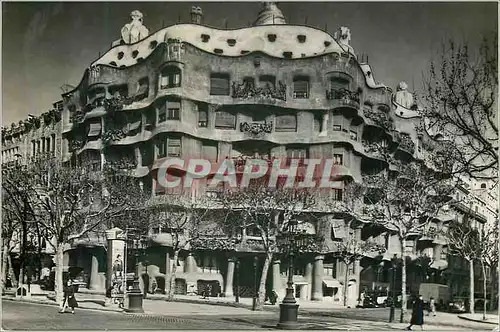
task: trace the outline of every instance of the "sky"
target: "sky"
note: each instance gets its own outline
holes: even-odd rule
[[[58,3],[44,2],[2,2],[2,125],[6,126],[31,114],[38,115],[50,109],[53,103],[61,99],[61,86],[65,84],[78,85],[86,68],[102,54],[109,50],[113,41],[119,39],[122,26],[130,21],[130,12],[136,9],[144,13],[144,23],[151,33],[178,22],[189,23],[191,5],[201,6],[204,14],[204,23],[213,27],[228,28],[246,27],[254,22],[262,5],[258,2],[63,2]],[[406,81],[410,89],[421,90],[422,75],[427,72],[431,61],[435,60],[443,41],[450,39],[467,42],[473,47],[481,40],[482,36],[498,29],[498,15],[497,2],[448,2],[438,3],[416,2],[411,3],[385,2],[282,2],[278,3],[289,24],[305,24],[328,30],[332,35],[339,26],[347,26],[351,32],[351,44],[359,57],[367,53],[376,80],[394,88],[401,81]]]

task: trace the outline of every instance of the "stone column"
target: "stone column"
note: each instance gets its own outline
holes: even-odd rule
[[[285,290],[283,287],[280,271],[280,266],[281,262],[278,258],[273,261],[272,271],[273,283],[273,288],[276,292],[280,298],[283,298],[285,294]]]
[[[89,289],[99,289],[100,287],[99,276],[98,272],[99,264],[97,256],[93,252],[91,255],[91,263],[90,276]]]
[[[165,257],[165,275],[167,276],[170,272],[171,268],[171,264],[170,255],[168,251],[169,250],[166,250]]]
[[[233,295],[233,280],[234,276],[235,264],[236,259],[234,257],[230,257],[228,260],[227,271],[225,285],[225,297],[232,297]]]
[[[329,111],[325,111],[323,115],[321,127],[320,131],[320,135],[322,136],[326,136],[328,131],[328,125],[329,115]]]
[[[184,272],[189,273],[191,273],[196,272],[197,268],[196,260],[195,259],[192,254],[190,252],[186,258],[185,263]]]
[[[312,295],[311,299],[315,301],[321,301],[323,298],[323,276],[324,272],[323,263],[324,257],[323,255],[319,255],[315,257],[314,267],[313,278],[312,286],[313,285]]]
[[[307,285],[303,293],[306,295],[305,299],[308,300],[311,298],[312,288],[312,280],[313,268],[313,264],[310,262],[309,262],[306,264],[304,277],[307,282]]]
[[[441,244],[436,244],[434,247],[434,253],[433,251],[434,258],[433,256],[434,261],[438,261],[441,260],[441,256],[442,250],[443,245]]]

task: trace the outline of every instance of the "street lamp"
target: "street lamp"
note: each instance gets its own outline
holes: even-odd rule
[[[254,256],[253,264],[254,272],[254,290],[252,306],[252,310],[255,311],[257,307],[258,290],[257,281],[257,270],[258,260],[258,256]]]
[[[283,329],[297,329],[298,327],[297,321],[298,313],[298,305],[294,296],[293,279],[294,270],[293,266],[295,250],[297,246],[296,239],[296,230],[297,222],[294,220],[290,220],[288,224],[288,231],[283,244],[286,244],[286,248],[289,258],[289,267],[286,294],[280,305],[280,319],[277,327]]]
[[[235,302],[238,303],[239,303],[239,292],[240,288],[239,283],[240,262],[238,258],[237,257],[236,264],[236,293]]]
[[[132,289],[127,292],[128,293],[129,305],[126,311],[134,313],[144,313],[143,306],[143,294],[140,289],[139,282],[139,276],[137,267],[138,265],[138,251],[142,246],[143,241],[141,241],[138,239],[133,239],[130,243],[132,244],[132,248],[135,249],[135,262],[134,266],[136,267],[134,274],[134,279]]]
[[[391,263],[391,283],[390,287],[392,295],[392,299],[390,305],[389,322],[393,322],[394,321],[395,311],[395,303],[397,298],[396,295],[396,273],[398,261],[397,255],[395,253],[393,257],[390,261]]]

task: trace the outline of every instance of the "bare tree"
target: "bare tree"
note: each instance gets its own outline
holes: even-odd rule
[[[2,288],[4,287],[8,271],[12,281],[15,283],[15,276],[11,260],[11,252],[17,245],[20,250],[20,258],[21,264],[20,268],[19,281],[21,285],[24,282],[27,244],[27,236],[35,218],[30,194],[33,188],[27,176],[27,170],[25,166],[17,164],[16,165],[2,170],[2,231],[2,274],[1,278]]]
[[[465,214],[465,217],[460,221],[457,219],[451,223],[445,235],[449,244],[450,254],[465,259],[469,264],[469,299],[470,307],[469,312],[474,314],[474,260],[476,259],[477,251],[477,239],[476,241],[477,234],[468,221],[469,216]]]
[[[168,294],[167,298],[170,302],[174,298],[175,282],[179,253],[183,250],[188,250],[200,244],[200,239],[209,238],[223,234],[218,226],[213,221],[220,217],[224,217],[211,200],[200,197],[195,199],[190,197],[188,198],[182,195],[167,195],[157,197],[149,208],[153,211],[152,215],[155,220],[155,224],[161,228],[163,233],[168,233],[171,238],[171,244],[174,254],[168,282]]]
[[[64,166],[56,160],[44,159],[35,163],[30,167],[28,177],[35,186],[31,196],[34,202],[34,207],[37,211],[37,222],[52,240],[48,242],[55,249],[55,261],[56,265],[55,280],[56,301],[62,301],[63,277],[63,256],[65,248],[75,240],[80,239],[94,231],[99,230],[99,227],[120,216],[125,216],[125,212],[133,208],[136,199],[131,199],[130,194],[140,192],[139,188],[128,182],[125,177],[122,181],[116,181],[109,173],[97,172],[92,172],[85,168]]]
[[[497,34],[488,38],[484,38],[478,49],[472,49],[466,44],[457,45],[453,40],[443,46],[438,62],[431,64],[430,72],[424,83],[425,90],[424,95],[425,107],[420,112],[428,119],[430,127],[443,135],[453,138],[454,143],[452,147],[453,151],[449,150],[454,157],[455,171],[459,173],[465,173],[474,178],[496,179],[498,170],[498,116],[497,103],[498,83]]]
[[[265,299],[265,288],[268,271],[274,254],[280,251],[276,239],[285,236],[290,222],[305,213],[314,205],[314,197],[310,189],[288,188],[280,184],[273,188],[268,186],[268,178],[264,178],[250,182],[248,186],[226,191],[222,196],[221,202],[225,210],[233,214],[233,218],[229,217],[225,219],[227,228],[237,229],[241,231],[245,242],[247,229],[251,228],[256,230],[265,254],[265,259],[258,289],[257,309],[262,309]]]
[[[483,279],[483,320],[486,320],[487,302],[487,281],[490,276],[487,272],[487,266],[494,271],[494,269],[498,263],[498,239],[499,241],[498,226],[482,225],[477,232],[477,236],[474,237],[475,241],[475,247],[477,251],[477,260],[480,262]],[[491,281],[493,284],[493,279]]]
[[[407,264],[406,260],[405,243],[411,237],[425,236],[429,231],[429,226],[449,200],[454,190],[451,180],[445,180],[434,172],[421,164],[415,163],[409,163],[400,169],[399,173],[384,171],[375,175],[367,175],[364,179],[365,193],[364,197],[369,204],[363,208],[363,213],[376,223],[397,234],[400,243],[402,263],[402,307],[400,321],[404,321],[407,303],[406,294],[406,272]]]
[[[343,291],[343,305],[347,307],[347,290],[349,271],[350,266],[354,264],[359,260],[368,254],[381,254],[385,252],[385,247],[370,241],[363,241],[357,237],[356,232],[351,231],[352,220],[346,225],[346,237],[340,242],[336,242],[333,247],[328,250],[334,252],[337,257],[345,264],[344,284]]]

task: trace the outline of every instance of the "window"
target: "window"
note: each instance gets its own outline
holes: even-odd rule
[[[289,115],[277,115],[276,118],[276,123],[275,130],[281,132],[295,132],[297,129],[297,122],[296,115],[291,114]]]
[[[222,111],[217,111],[216,114],[215,124],[215,128],[222,129],[235,129],[236,127],[236,117],[235,115],[228,112]]]
[[[314,114],[313,125],[313,129],[315,132],[319,132],[321,131],[321,127],[322,119],[320,115],[318,114]]]
[[[157,157],[160,158],[166,157],[166,142],[159,142],[155,145],[157,146]]]
[[[162,104],[158,110],[158,123],[165,122],[167,118],[167,113],[166,106],[164,103],[163,106]]]
[[[181,71],[178,67],[170,66],[166,66],[161,72],[160,85],[160,89],[172,88],[181,86]]]
[[[333,156],[335,166],[336,165],[343,165],[343,155],[341,154],[334,154]]]
[[[333,200],[334,199],[336,201],[342,201],[343,199],[343,190],[341,189],[332,189]]]
[[[228,74],[222,74],[218,73],[220,74],[212,74],[210,78],[210,95],[229,95],[230,93],[229,76]]]
[[[181,153],[181,139],[179,138],[168,138],[167,143],[167,157],[180,157]]]
[[[294,159],[298,159],[299,161],[299,165],[301,165],[303,161],[303,160],[307,158],[307,151],[306,149],[298,148],[287,148],[286,152],[287,156],[286,165],[290,165],[291,161]]]
[[[165,141],[160,141],[156,143],[157,149],[157,158],[170,157],[180,157],[181,153],[181,139],[179,138],[172,138],[168,137]]]
[[[352,131],[351,129],[350,134],[350,138],[353,140],[357,141],[357,139],[358,135],[356,131]]]
[[[179,101],[167,101],[166,104],[167,102],[166,109],[167,107],[166,114],[167,112],[166,116],[167,120],[180,120],[180,116],[181,102]]]
[[[198,126],[202,128],[206,128],[208,125],[208,114],[207,110],[203,107],[198,106]]]
[[[52,134],[51,137],[51,151],[54,152],[55,152],[56,148],[55,150],[55,134]]]
[[[330,276],[334,278],[336,278],[336,262],[327,264],[329,263],[324,264],[324,275],[326,276]]]
[[[342,73],[336,73],[330,80],[330,87],[332,90],[349,89],[350,87],[350,77]]]
[[[126,84],[122,84],[122,85],[113,86],[109,87],[109,92],[112,97],[127,97],[128,95],[128,87]]]
[[[276,80],[275,76],[269,75],[263,75],[259,77],[259,85],[261,88],[265,88],[274,90],[276,84]]]
[[[255,87],[255,78],[253,77],[244,77],[243,80],[244,86],[250,88],[251,86],[251,88]]]
[[[148,77],[144,77],[138,81],[138,87],[136,95],[136,98],[140,100],[146,98],[148,95],[149,85],[149,81]]]
[[[293,97],[296,99],[305,99],[309,98],[309,81],[307,78],[303,77],[299,77],[294,79],[293,92]]]
[[[341,125],[333,125],[333,131],[341,131],[342,130]]]

